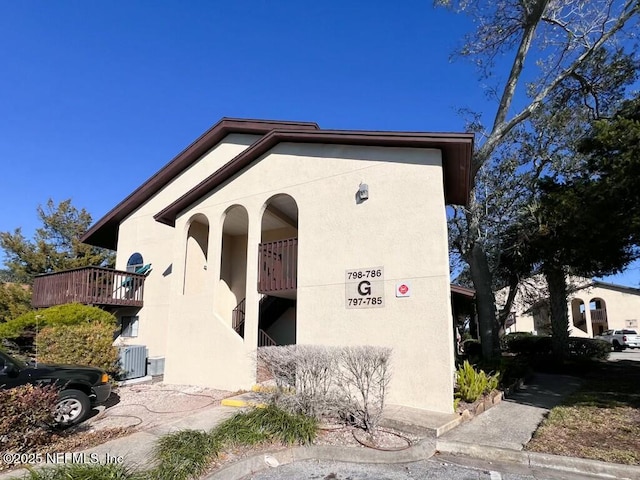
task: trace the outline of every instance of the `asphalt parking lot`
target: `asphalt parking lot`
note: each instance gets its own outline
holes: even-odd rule
[[[611,352],[609,357],[609,361],[635,361],[640,362],[640,349],[626,349],[621,352]]]

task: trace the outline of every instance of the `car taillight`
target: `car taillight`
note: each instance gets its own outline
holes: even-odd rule
[[[627,338],[625,334],[622,338],[624,343],[625,342],[627,341]]]
[[[109,382],[109,377],[107,373],[103,373],[101,377],[101,383],[104,384]]]

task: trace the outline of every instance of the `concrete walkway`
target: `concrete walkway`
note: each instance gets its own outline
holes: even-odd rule
[[[448,441],[465,442],[515,450],[522,450],[550,409],[557,405],[569,394],[576,390],[580,384],[579,380],[574,377],[559,375],[536,374],[522,389],[480,415],[452,430],[444,434],[441,438]]]

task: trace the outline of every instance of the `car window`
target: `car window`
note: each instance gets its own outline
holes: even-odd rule
[[[1,352],[0,353],[0,369],[4,368],[4,367],[12,364],[16,366],[17,368],[22,369],[26,367],[26,365],[22,362],[17,359],[15,359]]]
[[[626,329],[621,332],[624,334],[636,334],[638,333],[634,330],[628,330]]]

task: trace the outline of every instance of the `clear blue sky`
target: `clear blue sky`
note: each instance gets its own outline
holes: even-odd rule
[[[465,17],[432,8],[429,1],[378,2],[220,1],[125,1],[93,2],[82,1],[28,1],[0,3],[0,207],[0,232],[21,226],[29,238],[37,226],[36,207],[51,198],[58,202],[70,197],[77,208],[85,207],[96,221],[222,116],[314,121],[324,128],[436,131],[462,131],[465,125],[456,110],[466,106],[493,114],[493,105],[486,101],[473,67],[461,60],[450,62],[450,54],[471,25]],[[634,266],[629,276],[614,281],[635,287],[640,283],[640,270]]]

